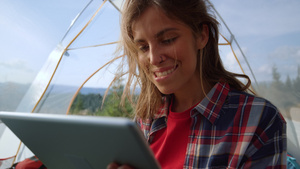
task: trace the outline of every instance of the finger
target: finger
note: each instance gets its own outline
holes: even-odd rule
[[[127,164],[121,166],[117,169],[134,169],[134,167],[132,167],[129,165],[125,165]]]
[[[107,167],[107,169],[118,169],[119,165],[120,164],[114,163],[110,163]]]

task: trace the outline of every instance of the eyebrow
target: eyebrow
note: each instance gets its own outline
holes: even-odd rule
[[[177,30],[179,29],[176,28],[167,28],[159,32],[154,36],[157,38],[162,36],[167,32]]]
[[[161,32],[156,33],[154,37],[157,38],[161,37],[162,36],[167,32],[171,31],[178,30],[177,28],[167,28],[160,31]],[[140,39],[136,39],[138,40],[134,40],[135,43],[144,42],[144,40]]]

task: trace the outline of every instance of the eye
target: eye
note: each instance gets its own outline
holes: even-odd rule
[[[172,37],[174,38],[170,38],[168,39],[162,40],[162,44],[170,44],[174,42],[177,38],[178,37]]]
[[[148,51],[149,47],[148,45],[142,45],[138,47],[140,51],[144,52]]]

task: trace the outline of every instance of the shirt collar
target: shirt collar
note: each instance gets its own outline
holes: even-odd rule
[[[228,95],[230,88],[228,84],[229,83],[222,82],[218,82],[210,91],[204,99],[191,111],[191,117],[195,117],[196,116],[200,113],[201,114],[206,118],[213,124],[220,116],[220,111]],[[163,103],[158,112],[153,119],[157,119],[163,117],[167,117],[167,116],[169,112],[169,104],[170,106],[172,95],[168,95],[163,97]]]
[[[162,101],[163,103],[158,112],[158,113],[155,114],[154,119],[157,119],[162,117],[166,117],[168,115],[169,111],[169,104],[170,106],[172,96],[171,95],[167,95],[162,97]]]
[[[206,118],[213,124],[214,124],[216,120],[220,117],[221,108],[222,108],[225,102],[229,92],[230,88],[229,84],[224,82],[218,82],[210,91],[204,99],[193,109],[191,113],[191,117],[194,117],[200,113],[201,114]]]

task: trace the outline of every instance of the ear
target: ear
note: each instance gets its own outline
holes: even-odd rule
[[[203,49],[206,45],[208,41],[209,37],[209,30],[207,25],[205,24],[203,24],[202,31],[198,34],[197,39],[197,48],[199,49]]]

